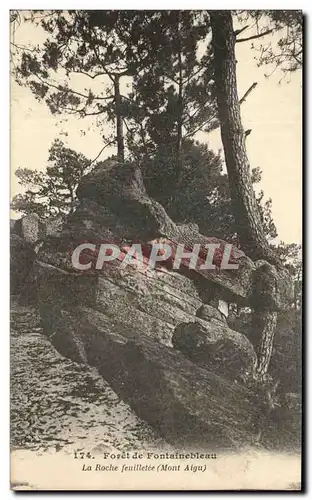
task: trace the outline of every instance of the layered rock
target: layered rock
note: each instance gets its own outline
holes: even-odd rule
[[[257,358],[253,347],[249,340],[242,334],[228,328],[223,319],[215,317],[217,311],[211,308],[210,315],[205,320],[198,318],[192,323],[182,323],[177,326],[173,334],[173,345],[183,353],[196,364],[214,371],[231,380],[238,380],[247,373],[251,374],[256,362]]]
[[[148,249],[154,241],[167,241],[174,250],[179,242],[191,248],[195,244],[219,243],[222,252],[226,243],[200,234],[196,226],[176,225],[168,216],[162,206],[147,195],[139,169],[132,165],[121,165],[111,160],[84,177],[77,191],[80,202],[74,213],[70,215],[61,232],[47,237],[39,251],[36,264],[40,313],[45,332],[60,352],[76,361],[95,366],[122,399],[128,402],[138,415],[159,429],[166,439],[182,446],[215,444],[227,448],[251,443],[255,434],[252,393],[235,382],[241,372],[247,372],[256,361],[252,343],[245,337],[226,326],[227,302],[231,301],[246,305],[254,295],[254,280],[258,267],[237,248],[232,251],[232,260],[239,265],[237,270],[224,270],[217,264],[214,270],[189,269],[183,265],[176,272],[169,263],[151,269],[135,264],[121,267],[122,256],[133,241],[140,242]],[[104,242],[112,242],[122,249],[119,258],[104,265],[101,270],[91,269],[79,271],[73,266],[71,258],[74,249],[83,242],[93,243],[97,247]],[[94,263],[98,256],[98,250],[87,254],[89,262]]]

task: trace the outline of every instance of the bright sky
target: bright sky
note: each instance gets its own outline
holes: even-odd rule
[[[258,86],[248,97],[241,109],[244,128],[253,130],[247,141],[247,146],[251,167],[260,167],[264,174],[259,187],[264,190],[265,199],[271,197],[273,201],[273,216],[278,232],[278,239],[289,243],[294,242],[300,243],[302,226],[301,221],[302,194],[301,190],[302,176],[302,104],[301,72],[291,75],[291,80],[288,84],[286,79],[280,84],[281,73],[277,71],[269,78],[265,77],[266,68],[258,68],[254,59],[255,53],[250,47],[250,43],[241,43],[236,46],[238,86],[239,95],[241,98],[253,82],[258,82]],[[11,191],[12,196],[21,191],[13,172],[19,167],[26,167],[41,170],[45,170],[49,148],[55,138],[64,130],[68,135],[59,137],[72,148],[84,154],[91,159],[97,156],[103,145],[100,134],[90,119],[79,120],[70,117],[67,122],[60,124],[60,117],[53,117],[46,105],[35,100],[30,90],[18,86],[12,78],[11,85]],[[41,29],[22,25],[16,30],[15,42],[25,45],[30,42],[37,43],[42,39]],[[219,130],[210,134],[200,133],[197,138],[204,142],[208,142],[211,148],[217,150],[222,148]],[[113,153],[114,149],[106,149],[103,158]],[[85,129],[86,135],[82,136],[79,129]]]

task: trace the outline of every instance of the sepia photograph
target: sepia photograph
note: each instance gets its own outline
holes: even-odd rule
[[[10,47],[10,488],[16,491],[302,491],[302,480],[302,176],[303,12],[299,10],[9,10]]]

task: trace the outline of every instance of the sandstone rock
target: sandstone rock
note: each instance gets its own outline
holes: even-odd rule
[[[176,350],[164,345],[141,332],[137,333],[136,328],[127,327],[118,321],[118,317],[113,318],[90,307],[76,306],[68,309],[65,315],[55,306],[47,309],[43,317],[45,326],[49,323],[49,332],[53,332],[49,339],[63,355],[73,359],[87,362],[91,366],[95,366],[121,399],[128,403],[138,416],[155,427],[166,440],[179,447],[194,447],[198,449],[218,445],[218,449],[223,448],[238,448],[253,441],[251,395],[247,389],[225,380],[214,373],[198,367]]]
[[[36,256],[36,254],[31,247],[24,239],[13,233],[10,237],[10,266],[11,288],[11,293],[18,293],[23,285],[26,279],[29,274]]]
[[[256,360],[256,355],[253,347],[250,341],[244,335],[229,328],[221,320],[214,317],[210,314],[206,321],[198,318],[192,323],[182,323],[177,326],[173,334],[172,342],[174,347],[179,350],[195,363],[231,379],[240,375],[251,372]]]
[[[83,178],[77,191],[79,204],[59,233],[47,237],[38,253],[36,265],[40,312],[45,333],[62,354],[78,362],[95,366],[120,397],[129,403],[139,416],[159,429],[166,439],[180,445],[204,446],[217,444],[224,447],[238,447],[253,441],[253,422],[254,413],[250,391],[236,383],[240,373],[250,370],[255,362],[255,352],[247,337],[228,328],[221,312],[208,305],[213,297],[220,301],[248,304],[251,296],[256,297],[254,282],[256,266],[241,250],[233,248],[233,258],[238,264],[237,271],[220,269],[200,271],[189,269],[185,266],[175,271],[166,263],[153,270],[134,265],[121,268],[120,263],[126,247],[138,241],[147,247],[155,240],[168,241],[175,247],[179,242],[189,246],[195,244],[220,243],[221,251],[226,242],[201,235],[195,225],[176,225],[168,216],[162,206],[147,195],[139,169],[132,165],[121,165],[110,159]],[[117,244],[122,250],[118,259],[105,264],[101,270],[77,271],[71,261],[72,249],[84,242],[99,244],[105,242]],[[87,257],[92,264],[96,262],[97,252],[90,251]],[[226,313],[227,309],[224,303],[220,308]]]
[[[83,178],[77,189],[77,195],[86,208],[88,206],[87,202],[103,207],[111,213],[111,219],[119,220],[119,226],[123,227],[123,234],[126,238],[149,241],[163,236],[174,245],[182,242],[191,249],[195,243],[203,247],[207,244],[216,243],[220,245],[220,253],[222,254],[226,242],[217,238],[204,236],[199,233],[197,224],[187,224],[177,225],[173,222],[159,203],[149,197],[145,188],[140,170],[137,166],[129,164],[121,165],[115,160],[110,159],[101,164]],[[189,273],[198,280],[208,280],[223,288],[224,299],[228,302],[239,302],[246,305],[251,291],[252,274],[256,268],[254,264],[239,248],[233,247],[231,256],[238,265],[238,270],[229,270],[217,268],[213,270],[197,270]],[[76,213],[72,218],[76,219]]]
[[[227,319],[229,315],[229,304],[224,300],[220,299],[218,305],[218,309],[221,313],[223,317],[223,318]]]
[[[18,304],[22,306],[33,306],[37,305],[38,300],[37,289],[37,275],[34,269],[34,264],[30,270],[24,281],[21,285],[18,291],[19,293]]]
[[[294,294],[292,278],[286,269],[282,267],[278,268],[264,261],[257,261],[257,267],[253,274],[253,283],[252,292],[250,296],[250,302],[253,307],[258,310],[263,309],[273,311],[281,311],[285,310],[293,299],[293,294]]]
[[[199,293],[192,281],[179,273],[171,273],[165,270],[139,270],[129,266],[122,271],[119,265],[113,263],[108,266],[100,273],[75,273],[60,267],[61,257],[55,253],[51,253],[50,263],[45,253],[46,262],[36,261],[36,271],[38,276],[39,296],[41,307],[49,310],[57,302],[63,310],[74,304],[88,304],[96,310],[105,313],[110,317],[113,324],[116,319],[126,327],[135,328],[138,333],[143,333],[167,345],[171,345],[172,334],[175,327],[182,321],[194,321],[196,311],[201,305]]]
[[[106,207],[117,217],[123,225],[128,227],[128,232],[132,230],[132,238],[137,239],[143,237],[148,240],[162,235],[163,231],[170,230],[170,227],[174,228],[175,224],[168,216],[162,205],[149,197],[146,191],[140,169],[135,165],[128,163],[121,165],[118,161],[109,159],[98,166],[83,178],[76,192],[78,198],[82,201],[88,200],[92,202]]]
[[[45,226],[36,213],[34,213],[23,217],[15,222],[14,226],[12,231],[16,234],[23,238],[28,244],[34,245],[40,238],[44,237],[45,233]]]
[[[207,304],[203,304],[196,312],[197,317],[206,321],[210,321],[211,317],[221,321],[225,322],[225,319],[222,313],[216,308],[211,305]]]

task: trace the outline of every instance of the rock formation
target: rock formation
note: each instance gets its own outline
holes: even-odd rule
[[[61,230],[47,237],[38,252],[35,264],[40,314],[46,335],[62,354],[78,362],[94,365],[119,396],[131,406],[139,416],[156,427],[167,440],[183,447],[215,445],[225,448],[235,448],[250,444],[257,433],[252,391],[240,384],[240,378],[251,372],[256,360],[255,348],[247,337],[230,329],[226,323],[227,303],[234,302],[244,305],[258,305],[258,296],[263,298],[262,306],[276,310],[285,307],[291,296],[290,288],[279,290],[278,278],[269,270],[269,286],[263,290],[259,274],[267,271],[265,261],[254,263],[239,249],[233,249],[232,258],[238,265],[238,270],[192,270],[185,266],[176,271],[169,265],[162,265],[152,269],[135,265],[121,266],[118,259],[105,264],[101,270],[92,269],[79,271],[73,267],[71,260],[73,250],[83,242],[94,243],[113,242],[124,250],[133,242],[139,242],[148,249],[153,241],[167,241],[174,246],[181,242],[186,245],[216,243],[223,249],[225,242],[201,235],[195,225],[177,225],[170,219],[162,206],[147,195],[139,168],[109,160],[83,178],[77,192],[79,203]],[[271,289],[278,298],[273,305],[268,295]],[[87,256],[91,262],[96,256],[91,253]]]
[[[23,217],[20,219],[16,220],[12,229],[12,233],[16,234],[22,238],[32,246],[45,236],[46,233],[44,224],[36,213],[34,213]]]
[[[26,280],[30,273],[36,256],[36,254],[31,245],[21,237],[13,233],[10,237],[10,259],[11,293],[18,293],[24,285]]]

